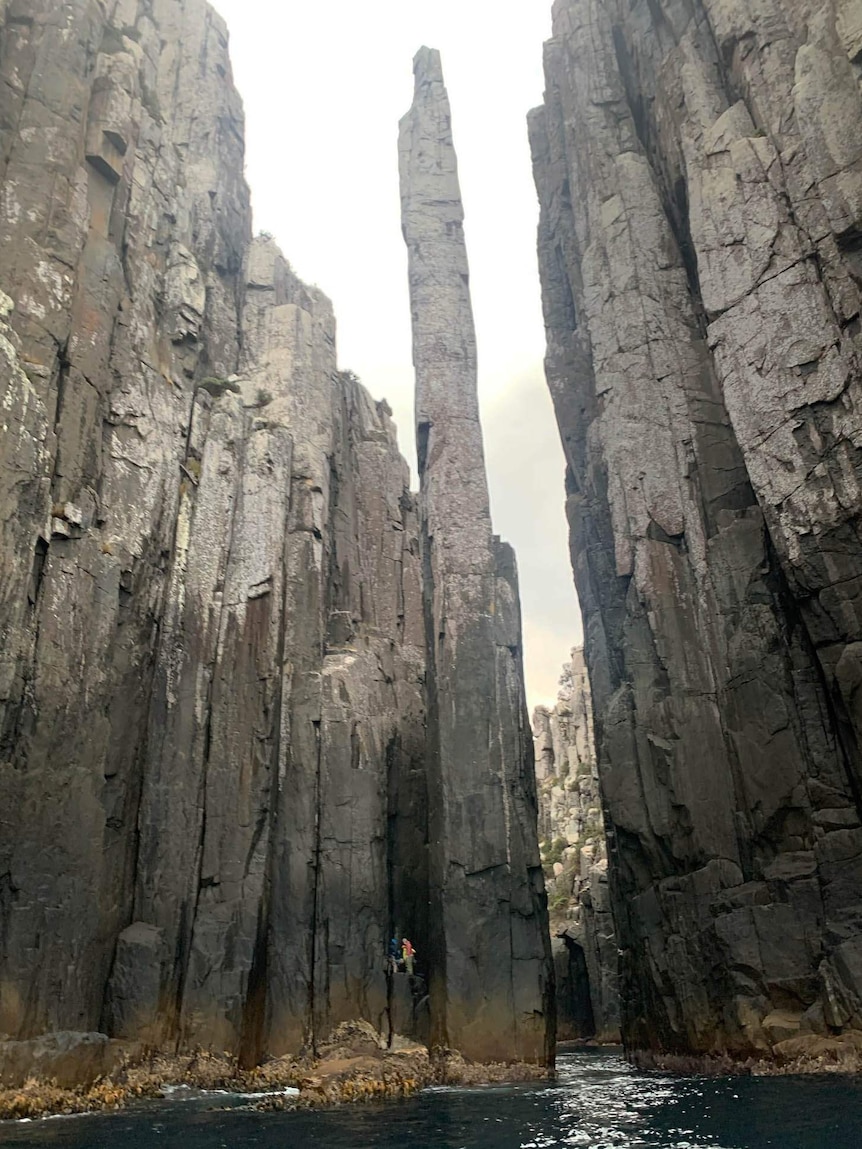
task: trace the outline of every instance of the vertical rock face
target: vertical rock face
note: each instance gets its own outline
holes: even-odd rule
[[[225,30],[204,3],[112,4],[89,2],[36,2],[7,5],[0,40],[0,263],[3,289],[14,305],[7,318],[20,369],[2,378],[2,584],[0,588],[0,924],[0,1031],[21,1037],[50,1029],[98,1028],[118,935],[145,911],[149,874],[166,872],[160,902],[181,901],[184,924],[157,955],[173,972],[157,979],[172,1002],[177,968],[186,968],[198,889],[204,797],[202,785],[212,699],[208,678],[219,642],[226,561],[215,540],[226,535],[228,469],[235,464],[247,415],[236,394],[214,401],[198,383],[237,371],[243,258],[250,231],[247,191],[242,181],[242,126],[239,102],[229,82]],[[154,858],[147,818],[160,802],[166,810],[164,855]],[[214,518],[193,542],[190,525],[195,507]],[[194,623],[182,650],[173,639],[184,612]]]
[[[619,1042],[618,950],[608,889],[608,862],[596,760],[591,693],[583,650],[576,647],[563,671],[557,703],[553,708],[538,707],[532,716],[539,796],[539,834],[549,900],[549,914],[556,976],[557,1034],[561,1041],[589,1037],[605,1042]]]
[[[388,1001],[383,959],[396,905],[420,938],[428,927],[424,774],[424,637],[416,508],[387,408],[335,367],[334,321],[327,299],[298,281],[271,241],[251,239],[240,104],[230,81],[225,28],[200,0],[29,2],[6,6],[0,33],[2,184],[0,199],[2,410],[0,649],[0,1032],[19,1039],[50,1030],[107,1030],[114,1036],[232,1049],[248,1057],[294,1050],[347,1018],[365,1017],[385,1030]]]
[[[595,707],[599,768],[609,836],[611,886],[622,957],[622,1024],[630,1048],[685,1052],[768,1050],[783,1035],[862,1027],[862,857],[859,682],[860,620],[860,265],[862,186],[859,6],[849,0],[759,0],[754,6],[726,0],[557,0],[546,58],[546,105],[530,117],[534,162],[542,209],[539,243],[548,336],[547,372],[569,461],[568,506]]]
[[[434,591],[423,597],[420,517],[388,409],[336,364],[334,315],[324,295],[299,281],[270,239],[252,239],[240,103],[231,83],[225,27],[202,0],[10,0],[0,4],[0,807],[0,1033],[20,1044],[49,1031],[85,1031],[71,1046],[108,1048],[96,1031],[166,1049],[203,1046],[232,1051],[247,1062],[313,1045],[343,1020],[366,1019],[385,1032],[405,1013],[387,986],[385,953],[396,925],[411,936],[428,970],[444,901],[452,950],[468,968],[478,924],[492,931],[479,942],[482,969],[495,969],[491,1005],[507,1005],[507,1035],[481,1010],[467,1035],[474,1050],[486,1024],[495,1057],[541,1056],[545,1019],[532,1021],[543,988],[541,886],[519,671],[519,618],[512,555],[491,539],[488,515],[465,502],[459,544],[474,526],[475,585],[459,563],[431,565]],[[483,644],[465,637],[465,663],[442,664],[443,704],[426,678],[426,611],[434,595],[437,624],[452,635],[480,610]],[[464,738],[469,762],[462,772],[427,771],[427,705],[453,741]],[[484,480],[480,439],[461,439],[462,466]],[[448,835],[429,864],[429,810]],[[463,971],[442,962],[440,1010]],[[451,999],[466,1009],[473,1001],[458,980]],[[466,710],[455,705],[452,688],[467,689]],[[457,395],[447,415],[459,434]]]
[[[448,102],[438,52],[422,48],[414,61],[415,93],[413,106],[401,125],[400,152],[403,230],[408,250],[413,327],[425,621],[429,680],[428,749],[432,939],[430,990],[437,1037],[480,1059],[508,1057],[513,1044],[518,1057],[533,1060],[550,1057],[551,977],[543,884],[535,827],[535,788],[531,742],[522,681],[520,620],[514,555],[492,535],[477,394],[476,352],[461,201]]]

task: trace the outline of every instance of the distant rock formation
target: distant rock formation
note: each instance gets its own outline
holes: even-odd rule
[[[430,854],[434,958],[430,988],[435,1041],[451,1044],[478,1060],[496,1060],[514,1043],[519,1057],[526,1060],[552,1059],[553,990],[544,888],[536,832],[536,801],[532,743],[523,687],[521,625],[516,568],[513,550],[493,536],[478,407],[476,349],[461,201],[448,100],[438,52],[423,47],[415,57],[415,101],[401,125],[400,156],[403,231],[408,250],[416,389],[417,443],[421,488],[419,501],[428,680]]]
[[[386,953],[393,930],[409,934],[444,1003],[458,964],[434,966],[440,923],[440,860],[506,864],[530,940],[484,942],[521,1008],[533,1010],[540,971],[532,955],[542,893],[530,794],[508,777],[479,789],[465,759],[463,782],[451,761],[442,785],[437,742],[427,766],[426,713],[441,713],[433,674],[428,682],[419,514],[386,403],[375,403],[354,376],[337,368],[334,318],[327,298],[299,281],[269,238],[252,239],[240,101],[231,83],[225,26],[203,0],[11,0],[0,5],[0,909],[0,1034],[19,1042],[63,1031],[63,1049],[103,1047],[94,1033],[171,1049],[202,1045],[239,1054],[245,1062],[314,1046],[342,1021],[363,1018],[386,1033],[414,1004],[387,980]],[[490,568],[500,609],[494,639],[471,670],[492,691],[495,739],[516,742],[525,728],[517,685],[517,599],[510,576]],[[488,911],[483,882],[465,877],[457,905],[467,952]],[[495,1056],[545,1057],[543,1015],[526,1043],[493,1030]],[[445,719],[467,738],[479,716],[446,693]],[[500,817],[501,806],[523,824],[524,852]],[[464,854],[457,802],[475,838],[475,854]],[[436,595],[451,596],[448,568],[433,567]],[[429,873],[429,813],[436,827],[433,880]]]
[[[596,763],[591,694],[583,651],[579,646],[571,651],[571,660],[564,668],[557,703],[553,708],[537,707],[532,718],[539,794],[540,847],[545,865],[551,934],[555,962],[558,1041],[592,1037],[603,1042],[619,1042],[618,950],[608,891],[608,861]]]
[[[553,38],[546,47],[547,99],[530,121],[536,179],[542,206],[539,243],[548,343],[547,372],[568,460],[568,511],[595,711],[599,774],[607,820],[612,898],[622,957],[622,1029],[630,1052],[776,1054],[788,1039],[862,1029],[862,709],[862,628],[860,295],[862,232],[862,25],[856,0],[693,1],[556,0]]]

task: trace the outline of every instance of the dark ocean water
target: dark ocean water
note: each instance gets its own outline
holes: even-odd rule
[[[660,1073],[635,1073],[613,1053],[582,1051],[560,1055],[558,1081],[552,1086],[487,1087],[469,1090],[434,1090],[405,1101],[319,1112],[265,1114],[221,1106],[240,1102],[226,1097],[174,1100],[115,1115],[57,1119],[30,1123],[0,1123],[0,1147],[50,1146],[59,1149],[361,1149],[555,1149],[559,1147],[601,1149],[862,1149],[862,1080],[837,1076],[782,1078],[680,1078]]]

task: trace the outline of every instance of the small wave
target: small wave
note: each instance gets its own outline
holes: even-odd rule
[[[228,1097],[243,1100],[258,1100],[273,1097],[299,1096],[300,1090],[293,1087],[250,1092],[224,1089],[202,1089],[181,1084],[179,1085],[163,1085],[160,1090],[162,1096],[166,1101],[185,1102],[199,1100],[204,1100],[215,1097]]]
[[[72,1113],[46,1114],[42,1116],[18,1118],[0,1121],[0,1125],[13,1125],[40,1124],[51,1121],[75,1120],[86,1117],[93,1117],[97,1116],[97,1111],[82,1111],[84,1112]]]
[[[492,1082],[458,1085],[432,1085],[423,1087],[420,1094],[473,1094],[480,1093],[484,1095],[493,1094],[509,1094],[513,1092],[535,1091],[537,1082],[526,1082],[516,1081],[508,1083]]]
[[[293,1087],[287,1087],[282,1089],[257,1092],[244,1092],[233,1095],[244,1099],[257,1100],[272,1097],[278,1097],[299,1096],[300,1090]]]

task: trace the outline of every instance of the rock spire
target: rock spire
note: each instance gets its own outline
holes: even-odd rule
[[[542,1008],[542,895],[520,678],[520,640],[513,558],[491,539],[477,419],[462,441],[464,472],[475,476],[458,525],[458,546],[473,542],[477,577],[432,555],[423,574],[419,513],[388,409],[337,363],[333,309],[323,293],[299,281],[271,238],[253,238],[243,167],[243,114],[231,79],[226,27],[204,0],[9,0],[0,4],[0,1036],[0,1078],[5,1058],[22,1072],[47,1049],[113,1065],[129,1043],[170,1051],[207,1047],[236,1054],[246,1063],[315,1046],[343,1022],[365,1020],[383,1034],[428,1035],[428,1001],[420,979],[387,978],[386,947],[395,929],[414,940],[420,973],[436,973],[435,1011],[453,1003],[481,1005],[468,969],[476,953],[509,1029],[483,1008],[469,1031],[450,1021],[452,1036],[507,1060],[546,1057]],[[440,662],[445,689],[426,670],[426,614],[452,638],[467,591],[486,638],[474,668],[481,684],[455,712],[448,676],[468,682],[467,664]],[[429,768],[427,729],[464,743],[470,760],[461,772]],[[434,524],[456,513],[443,499]],[[506,914],[491,913],[491,898],[507,901]],[[461,432],[453,402],[450,442]]]
[[[399,143],[403,231],[408,250],[416,392],[416,414],[429,709],[430,858],[434,947],[430,990],[436,1040],[450,1043],[477,1059],[550,1058],[552,978],[542,875],[536,833],[536,804],[531,735],[524,700],[519,602],[514,554],[492,534],[477,393],[477,361],[461,200],[450,113],[439,53],[422,47],[414,60],[415,92],[412,108],[402,121]]]

